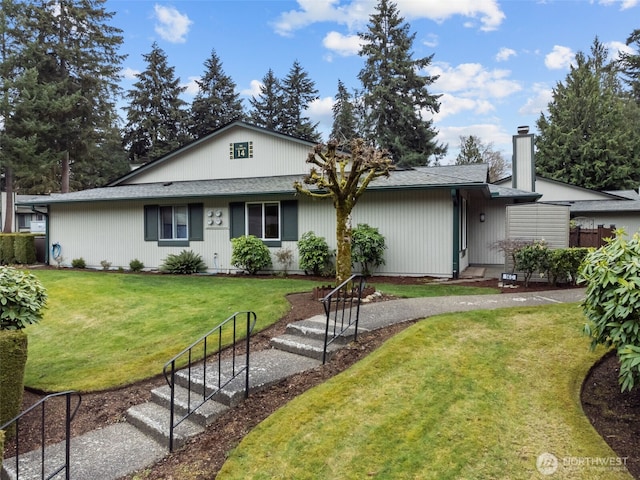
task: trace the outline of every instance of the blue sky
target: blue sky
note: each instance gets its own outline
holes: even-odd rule
[[[640,0],[396,0],[396,5],[415,36],[413,59],[434,55],[427,74],[441,76],[430,88],[430,93],[442,95],[440,112],[433,118],[439,141],[449,145],[449,152],[443,163],[452,163],[457,155],[460,136],[476,135],[485,143],[490,143],[510,161],[512,136],[519,125],[529,125],[535,134],[535,122],[550,101],[552,89],[558,82],[564,82],[577,51],[588,53],[595,37],[608,47],[611,55],[616,56],[633,30],[640,27]],[[113,25],[123,30],[125,40],[120,53],[129,55],[124,63],[122,87],[128,91],[135,80],[134,75],[146,67],[142,55],[149,52],[154,41],[167,53],[168,62],[187,89],[183,98],[190,103],[197,90],[195,80],[204,73],[204,63],[214,49],[222,63],[224,72],[232,78],[248,109],[250,96],[259,94],[260,81],[271,67],[278,78],[284,78],[296,59],[316,84],[320,98],[310,106],[309,115],[326,138],[332,123],[332,105],[339,79],[351,90],[360,88],[358,73],[363,66],[363,59],[357,55],[359,44],[357,33],[365,30],[377,0],[175,0],[171,2],[148,0],[107,0],[106,9],[115,13]]]

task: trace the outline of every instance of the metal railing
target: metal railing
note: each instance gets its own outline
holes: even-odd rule
[[[15,453],[15,478],[20,478],[20,421],[28,415],[32,413],[36,416],[39,408],[41,418],[40,422],[41,426],[40,437],[40,478],[44,480],[48,480],[58,476],[64,470],[64,479],[69,480],[70,476],[70,449],[71,435],[70,426],[72,421],[76,414],[81,403],[81,397],[79,393],[72,391],[58,393],[49,395],[43,398],[16,417],[0,427],[0,430],[5,430],[15,424],[15,435],[13,441]],[[46,406],[48,401],[59,397],[65,397],[66,404],[65,419],[65,437],[64,442],[65,446],[64,463],[58,466],[52,466],[55,470],[48,474],[45,471],[45,456]],[[72,408],[72,397],[77,397],[77,402],[74,408]]]
[[[255,313],[247,311],[235,313],[174,357],[166,363],[163,369],[163,373],[170,388],[170,407],[169,450],[173,452],[175,428],[232,381],[244,373],[245,377],[245,399],[249,393],[249,362],[250,336],[255,326],[257,317]],[[176,374],[179,369],[186,372],[187,405],[185,414],[176,419],[175,389],[176,385]],[[243,332],[245,341],[244,363],[239,363],[239,345],[238,338],[242,339]],[[231,368],[224,373],[222,368],[223,354],[230,354],[231,360]],[[194,382],[192,375],[195,364],[199,365],[198,372],[202,371],[202,383]],[[239,331],[242,316],[247,316],[243,331]],[[228,348],[223,349],[225,344],[229,344]]]
[[[323,357],[323,364],[326,363],[328,346],[344,334],[350,327],[354,326],[354,340],[357,340],[357,333],[361,300],[363,289],[365,285],[365,277],[361,275],[353,275],[334,289],[324,297],[322,299],[326,317],[326,322]]]

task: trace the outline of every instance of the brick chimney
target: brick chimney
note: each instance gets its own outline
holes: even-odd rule
[[[535,167],[534,144],[534,135],[529,133],[529,126],[519,126],[517,129],[517,134],[513,136],[512,178],[512,188],[531,192],[535,192]]]

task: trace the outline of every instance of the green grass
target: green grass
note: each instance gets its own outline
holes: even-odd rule
[[[260,331],[278,320],[289,310],[286,294],[311,290],[318,284],[312,281],[274,277],[256,279],[215,276],[179,276],[114,273],[52,269],[33,271],[47,289],[49,300],[42,323],[26,328],[29,338],[29,352],[25,381],[27,387],[47,392],[68,390],[97,391],[122,386],[160,374],[164,363],[187,346],[237,311],[256,311],[258,322],[256,329]],[[393,294],[401,296],[430,296],[454,292],[441,289],[442,285],[399,286],[384,284],[385,293],[393,287]],[[464,291],[466,294],[483,292],[478,288]]]
[[[159,375],[166,361],[215,326],[237,311],[251,310],[256,312],[258,321],[256,329],[261,330],[275,322],[285,314],[289,307],[285,297],[289,293],[311,290],[315,284],[309,281],[280,278],[259,279],[225,278],[210,276],[186,276],[144,275],[58,270],[35,270],[35,274],[46,288],[49,298],[43,321],[27,329],[29,337],[29,352],[25,382],[28,387],[49,392],[66,390],[93,391],[112,388]]]
[[[386,294],[404,298],[445,296],[464,295],[491,294],[500,293],[500,289],[494,288],[476,287],[442,283],[427,283],[416,285],[404,285],[376,282],[374,277],[368,282],[376,287],[376,289]]]
[[[249,434],[231,454],[217,479],[334,479],[504,479],[545,478],[535,469],[538,456],[546,452],[554,454],[561,461],[557,471],[550,479],[630,479],[629,474],[609,468],[585,465],[584,459],[605,459],[616,456],[592,427],[582,411],[579,397],[581,384],[588,370],[605,351],[590,352],[588,339],[581,335],[582,313],[576,304],[533,308],[519,308],[445,315],[424,320],[402,332],[349,370],[297,398],[271,416]]]

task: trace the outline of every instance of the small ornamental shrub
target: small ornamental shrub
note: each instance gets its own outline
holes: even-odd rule
[[[190,250],[184,250],[178,254],[169,254],[160,267],[159,270],[164,273],[179,274],[192,274],[206,271],[207,267],[200,255]]]
[[[546,245],[544,241],[537,241],[530,245],[526,245],[518,249],[514,254],[515,262],[515,270],[524,273],[524,280],[525,286],[528,286],[530,280],[534,273],[539,272],[546,275],[549,271],[550,250]]]
[[[281,249],[275,252],[275,256],[279,264],[283,265],[283,272],[282,272],[284,276],[288,275],[288,271],[293,263],[293,252],[288,248],[286,249]]]
[[[108,260],[102,260],[100,263],[104,271],[105,270],[109,270],[112,264],[113,263],[106,261]]]
[[[236,267],[245,271],[251,274],[255,274],[260,271],[269,268],[272,264],[270,253],[268,247],[259,239],[252,235],[248,235],[231,239],[232,245],[232,251],[231,264]]]
[[[46,291],[40,282],[33,274],[9,267],[0,267],[0,330],[18,330],[39,322],[42,318],[47,299]]]
[[[586,295],[581,305],[588,320],[582,331],[591,338],[591,349],[601,344],[608,348],[615,348],[620,362],[619,381],[622,392],[633,389],[640,378],[640,236],[637,232],[627,241],[624,229],[617,229],[614,238],[608,239],[606,244],[598,249],[590,249],[580,267],[578,283],[587,284]]]
[[[320,275],[324,275],[331,270],[331,261],[333,254],[328,245],[324,237],[317,236],[312,232],[305,232],[297,243],[299,255],[299,266],[307,275],[311,274],[316,276]]]
[[[130,260],[129,267],[132,272],[141,272],[144,268],[144,263],[137,259]]]
[[[570,283],[575,284],[577,281],[579,268],[588,251],[588,248],[566,248],[551,250],[549,257],[549,276],[552,284],[556,285],[560,283]]]
[[[352,245],[351,249],[352,263],[361,265],[361,271],[364,276],[370,276],[373,269],[385,264],[384,255],[384,251],[386,248],[384,236],[380,234],[377,228],[364,224],[359,224],[352,231]]]
[[[81,257],[72,260],[72,267],[75,268],[82,269],[86,268],[86,264],[85,260]]]

